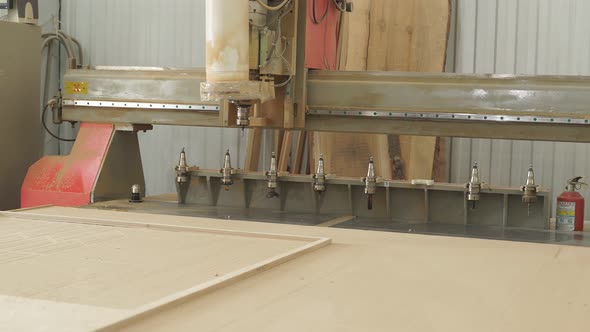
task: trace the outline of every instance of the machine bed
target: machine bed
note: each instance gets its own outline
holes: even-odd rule
[[[93,239],[102,233],[118,235],[101,237],[100,241],[82,241],[76,246],[1,262],[2,311],[11,313],[0,318],[0,329],[10,326],[12,331],[32,331],[31,322],[39,330],[82,331],[90,330],[115,331],[197,330],[202,331],[373,331],[385,328],[418,331],[530,331],[572,330],[590,323],[590,288],[585,278],[590,272],[590,249],[585,247],[372,231],[307,226],[156,214],[172,203],[152,202],[133,206],[133,212],[105,211],[107,207],[132,210],[131,206],[119,201],[84,209],[47,207],[6,214],[2,217],[3,241],[0,249],[4,254],[11,249],[10,238],[21,240],[35,232],[37,239],[56,240],[54,245],[80,239],[92,228]],[[206,292],[191,294],[178,301],[166,302],[177,292],[204,278],[223,278],[223,274],[273,255],[298,248],[305,239],[319,245],[296,256]],[[225,241],[209,242],[200,234],[179,231],[193,228],[219,232],[214,236]],[[22,289],[22,278],[36,280],[38,291]],[[131,262],[123,269],[100,269],[124,260]],[[282,238],[271,240],[250,237],[261,232]],[[156,302],[143,313],[136,308],[151,300]],[[56,288],[43,284],[54,281],[62,286]],[[152,281],[157,281],[158,287],[148,287]],[[32,309],[36,313],[33,321],[30,315]],[[27,273],[16,273],[26,267]],[[138,213],[142,208],[151,213]],[[51,234],[61,234],[59,240]]]

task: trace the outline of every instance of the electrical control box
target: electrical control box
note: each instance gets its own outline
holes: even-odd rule
[[[29,167],[40,158],[43,142],[43,133],[40,121],[40,90],[41,54],[40,50],[41,32],[40,26],[0,21],[0,157],[0,210],[15,209],[20,207],[20,188]]]

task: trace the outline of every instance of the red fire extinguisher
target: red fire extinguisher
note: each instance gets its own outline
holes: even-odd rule
[[[569,231],[583,231],[584,225],[584,209],[585,201],[582,195],[576,191],[581,189],[582,185],[587,185],[579,181],[583,178],[581,177],[576,177],[568,181],[567,191],[563,192],[557,199],[556,217],[557,221],[556,226],[558,230]]]

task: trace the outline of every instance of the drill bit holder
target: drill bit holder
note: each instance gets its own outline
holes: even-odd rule
[[[367,210],[366,184],[352,177],[327,176],[325,180],[326,189],[320,196],[315,189],[316,179],[308,175],[294,175],[286,173],[277,173],[269,177],[269,172],[245,172],[237,169],[232,177],[234,183],[230,191],[223,190],[222,177],[218,170],[210,170],[191,168],[190,186],[185,203],[198,206],[219,207],[221,211],[235,208],[248,209],[261,215],[284,212],[319,215],[350,216],[375,220],[376,223],[391,221],[404,223],[502,226],[544,229],[549,227],[551,196],[549,190],[537,188],[537,204],[531,206],[531,215],[527,214],[527,207],[523,205],[521,188],[487,185],[482,188],[477,209],[471,210],[465,196],[465,184],[436,183],[432,185],[414,185],[407,181],[395,181],[380,179],[374,184],[375,192],[372,197],[373,209]],[[279,199],[268,199],[269,185],[276,183],[280,193]]]

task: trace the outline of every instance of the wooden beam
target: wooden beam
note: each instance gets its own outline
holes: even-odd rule
[[[277,129],[275,130],[274,131],[274,141],[273,150],[276,154],[277,160],[279,159],[282,152],[284,134],[284,130],[281,130]]]
[[[282,142],[281,153],[278,162],[278,172],[285,172],[289,171],[288,166],[289,166],[289,162],[291,155],[291,149],[293,141],[294,136],[294,132],[290,130],[284,131],[284,136]]]
[[[296,144],[295,153],[292,172],[294,174],[302,174],[302,169],[301,171],[303,160],[307,134],[306,131],[299,131],[298,134]]]
[[[261,142],[262,134],[263,130],[259,128],[249,128],[248,131],[248,138],[246,152],[246,158],[244,168],[247,171],[255,172],[259,170],[259,164],[261,149]]]

